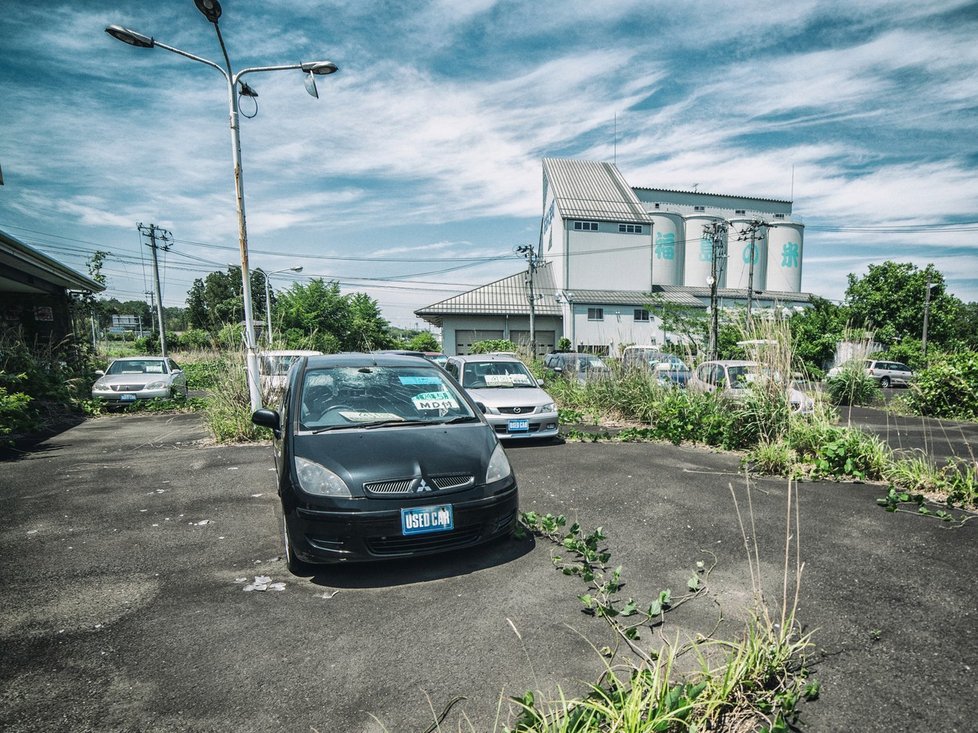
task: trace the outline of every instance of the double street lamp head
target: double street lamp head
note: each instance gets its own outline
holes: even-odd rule
[[[208,21],[216,25],[221,15],[222,11],[220,3],[216,0],[194,0],[196,6],[201,13],[206,17]]]

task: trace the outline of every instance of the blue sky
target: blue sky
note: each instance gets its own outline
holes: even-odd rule
[[[513,247],[537,241],[541,211],[541,158],[551,156],[614,161],[633,186],[794,199],[794,213],[806,224],[803,290],[838,300],[844,295],[847,274],[888,259],[935,265],[946,275],[949,291],[968,302],[978,298],[978,4],[892,0],[761,2],[419,0],[412,2],[301,0],[279,3],[225,0],[221,26],[235,69],[325,59],[340,65],[340,73],[318,79],[320,100],[306,95],[299,72],[283,71],[245,77],[258,92],[259,114],[240,125],[252,265],[272,271],[302,264],[300,281],[320,276],[372,295],[395,325],[415,326],[412,310],[521,269]],[[0,228],[81,270],[93,250],[108,250],[109,296],[143,299],[152,272],[135,226],[152,222],[171,231],[175,242],[165,258],[164,303],[182,306],[193,279],[238,260],[226,87],[218,72],[163,50],[131,48],[104,34],[105,25],[119,24],[213,61],[222,57],[213,29],[190,0],[53,2],[5,3],[0,33]],[[278,274],[274,287],[287,287],[293,278]]]

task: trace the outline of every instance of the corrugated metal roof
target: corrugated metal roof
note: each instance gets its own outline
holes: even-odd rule
[[[778,301],[779,303],[790,302],[806,303],[810,301],[811,295],[807,293],[765,290],[763,291],[755,291],[754,301]],[[654,286],[653,290],[661,292],[665,295],[683,293],[699,298],[710,299],[710,287],[666,286]],[[740,289],[723,288],[718,290],[718,296],[724,298],[747,299],[747,289]]]
[[[776,198],[713,193],[696,190],[691,190],[669,189],[638,186],[633,186],[633,190],[639,190],[655,192],[674,193],[678,194],[726,198],[733,198],[754,201],[758,201],[787,204],[793,204],[792,200]]]
[[[709,307],[710,289],[706,287],[662,286],[653,286],[651,293],[644,291],[614,291],[608,290],[574,289],[567,292],[567,296],[574,304],[615,305],[643,305],[649,303],[653,296],[661,296],[665,301],[679,305],[698,307]],[[780,303],[801,303],[810,301],[810,295],[803,293],[765,291],[755,294],[754,302],[765,301],[776,301]],[[747,289],[718,289],[718,298],[730,300],[747,300]]]
[[[525,270],[513,275],[417,310],[415,314],[428,320],[448,315],[529,315],[529,293]],[[546,262],[537,267],[534,280],[534,291],[537,296],[535,307],[536,316],[560,316],[561,310],[555,298],[556,291],[553,280],[550,263]]]
[[[562,218],[625,222],[646,223],[650,221],[650,216],[614,164],[602,162],[551,158],[543,158],[544,174],[549,182]]]

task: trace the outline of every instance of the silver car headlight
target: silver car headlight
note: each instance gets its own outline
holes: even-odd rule
[[[551,402],[552,403],[547,403],[541,406],[538,410],[542,413],[548,413],[557,411],[555,403]]]
[[[104,378],[100,378],[93,384],[93,390],[107,390],[108,386],[106,381]]]
[[[157,380],[147,384],[143,389],[150,390],[159,390],[167,388],[168,384],[165,380]]]
[[[501,444],[497,443],[489,462],[486,478],[486,483],[490,484],[504,479],[511,476],[512,470]]]
[[[335,473],[315,462],[297,456],[294,460],[297,475],[301,489],[307,493],[315,495],[344,498],[352,498],[352,494],[344,481]]]

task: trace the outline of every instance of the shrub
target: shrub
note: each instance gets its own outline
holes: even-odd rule
[[[878,383],[875,379],[866,373],[861,360],[852,360],[844,365],[839,375],[829,378],[826,384],[828,396],[832,404],[847,406],[869,405],[879,402],[882,398],[882,393]]]
[[[251,422],[250,395],[247,382],[247,377],[243,360],[223,357],[212,370],[213,381],[209,391],[206,414],[209,427],[218,442],[242,442],[263,440],[268,436]]]
[[[19,392],[11,393],[4,387],[0,385],[0,445],[5,444],[7,436],[13,433],[27,432],[35,426],[36,414],[30,405],[32,398],[28,395]]]
[[[494,352],[508,352],[519,353],[519,347],[511,341],[506,339],[491,339],[473,343],[469,353],[474,354],[484,354]]]
[[[909,392],[905,397],[905,403],[914,413],[925,416],[973,420],[978,419],[978,352],[960,352],[942,356],[931,366],[918,372]]]

